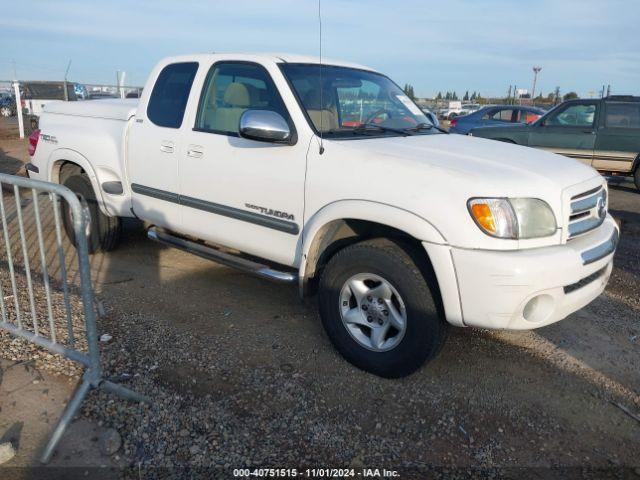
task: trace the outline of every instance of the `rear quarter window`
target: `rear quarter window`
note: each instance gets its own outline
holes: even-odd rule
[[[184,62],[167,65],[160,73],[153,88],[147,109],[147,116],[151,122],[158,126],[170,128],[180,128],[182,123],[188,99],[193,81],[198,68],[198,62]]]
[[[640,102],[636,103],[606,103],[606,109],[605,124],[607,127],[618,128],[640,128]]]

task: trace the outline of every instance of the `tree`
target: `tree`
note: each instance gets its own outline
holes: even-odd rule
[[[563,96],[563,100],[568,100],[580,98],[576,92],[570,91],[572,92],[569,92]]]
[[[469,101],[469,91],[467,90],[464,95],[463,100],[464,101]]]
[[[405,84],[404,89],[403,89],[405,94],[410,98],[413,100],[415,100],[415,95],[413,86],[410,84]]]
[[[475,101],[477,99],[477,95],[475,91],[474,90],[473,94],[472,94],[470,99],[472,100],[470,101]]]
[[[447,91],[445,96],[445,100],[451,100],[451,92]]]
[[[442,97],[442,92],[439,91],[436,97],[436,100],[442,100],[443,96]]]

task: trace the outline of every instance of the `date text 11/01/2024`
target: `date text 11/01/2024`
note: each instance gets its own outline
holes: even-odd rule
[[[397,478],[401,475],[395,470],[391,470],[375,468],[368,468],[356,469],[350,468],[346,469],[326,468],[314,468],[301,470],[297,469],[277,468],[257,469],[234,469],[233,474],[234,478],[250,477],[283,478],[303,477],[310,478],[353,478],[357,477],[368,478]]]

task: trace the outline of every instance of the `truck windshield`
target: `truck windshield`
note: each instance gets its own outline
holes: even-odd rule
[[[435,128],[429,128],[432,124],[419,107],[394,83],[387,77],[373,72],[352,68],[323,65],[321,73],[319,64],[303,64],[287,63],[280,66],[287,78],[317,133],[322,132],[326,138],[361,138],[367,136],[391,136],[438,133]]]

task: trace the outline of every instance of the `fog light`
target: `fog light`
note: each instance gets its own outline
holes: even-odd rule
[[[535,323],[539,323],[549,318],[549,316],[553,313],[554,307],[554,300],[552,296],[545,294],[534,297],[527,302],[523,310],[523,316],[525,320]]]

